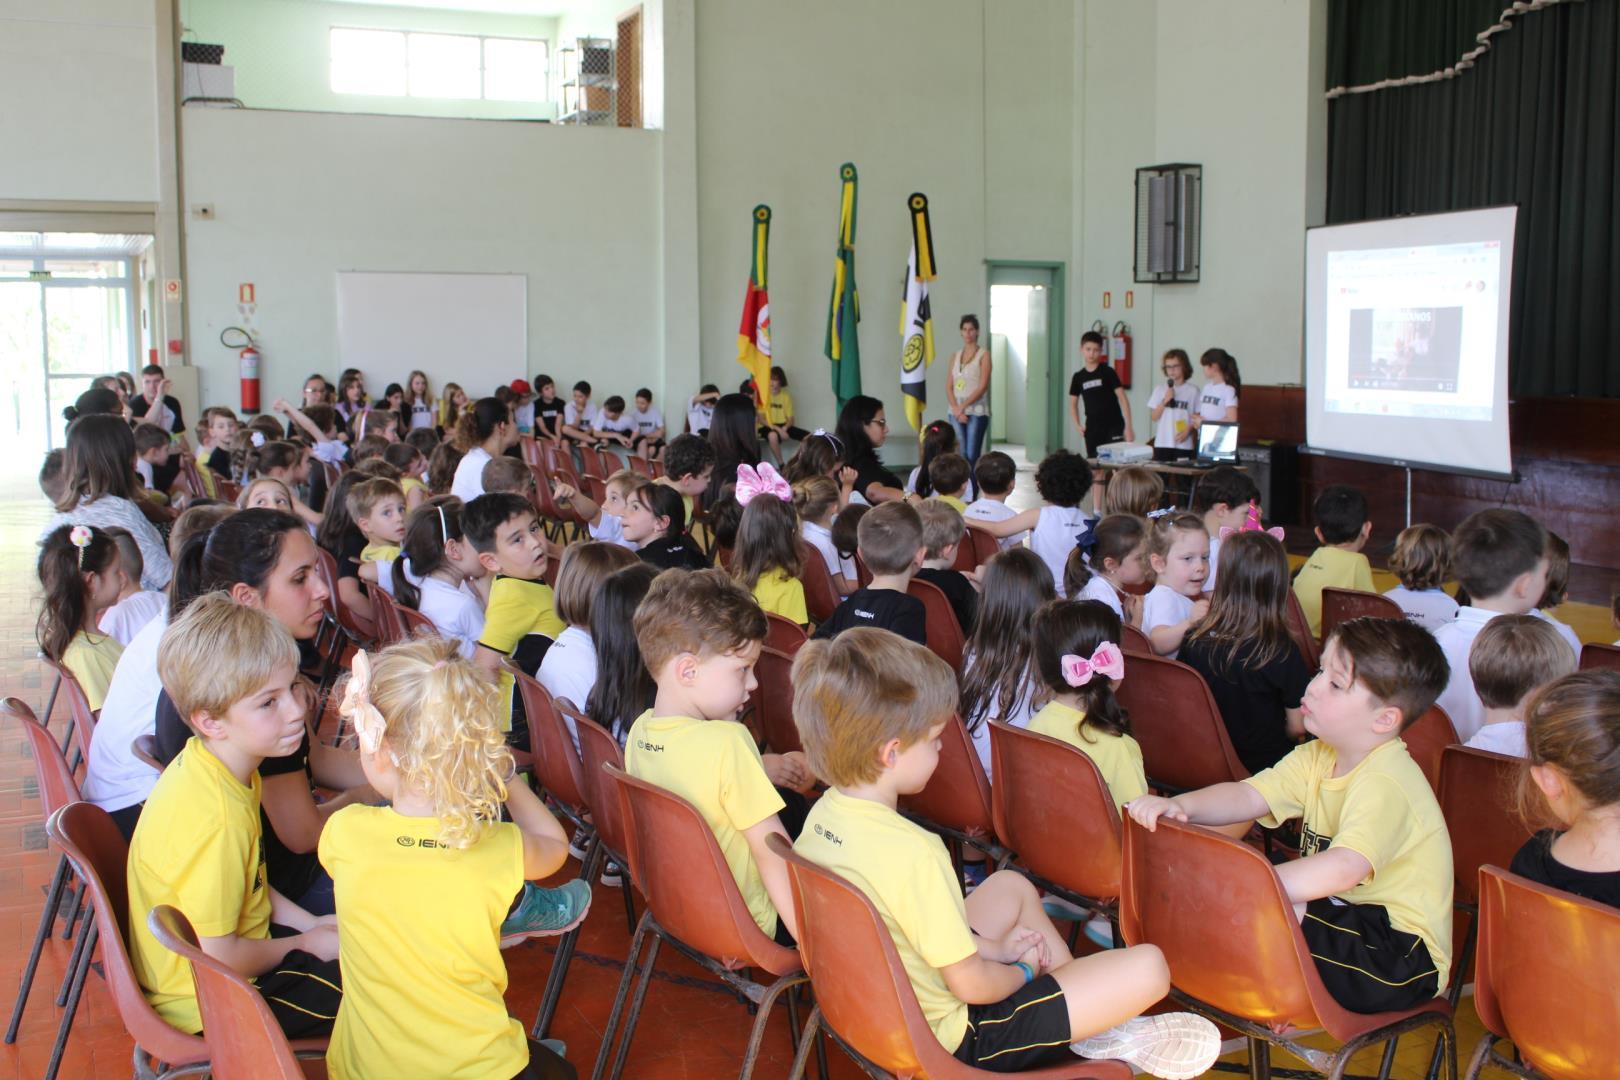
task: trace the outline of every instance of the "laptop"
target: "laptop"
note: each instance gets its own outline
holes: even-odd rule
[[[1212,467],[1224,464],[1233,464],[1237,463],[1238,424],[1206,421],[1200,426],[1195,464],[1200,467]]]

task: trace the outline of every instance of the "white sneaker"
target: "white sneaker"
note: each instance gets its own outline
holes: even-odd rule
[[[1177,1012],[1134,1018],[1109,1030],[1072,1044],[1070,1049],[1085,1058],[1123,1060],[1136,1070],[1164,1080],[1189,1080],[1208,1071],[1221,1053],[1221,1041],[1216,1026],[1209,1020],[1191,1013]]]
[[[1085,936],[1093,943],[1103,949],[1111,949],[1115,947],[1112,922],[1105,916],[1096,916],[1088,921],[1085,927]]]
[[[616,863],[609,861],[605,865],[599,879],[603,886],[615,888],[622,887],[623,883],[623,876],[621,867]]]

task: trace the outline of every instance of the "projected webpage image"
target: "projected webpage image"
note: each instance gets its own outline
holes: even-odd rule
[[[1500,244],[1489,241],[1419,247],[1331,251],[1326,259],[1324,409],[1331,412],[1490,422],[1498,365],[1506,360],[1498,355]]]

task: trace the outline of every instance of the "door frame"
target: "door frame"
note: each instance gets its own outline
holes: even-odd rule
[[[994,280],[997,270],[1034,270],[1050,272],[1052,279],[1050,292],[1046,384],[1047,393],[1044,443],[1036,448],[1026,443],[1026,454],[1034,460],[1064,445],[1064,374],[1067,351],[1066,324],[1066,264],[1059,261],[996,259],[986,259],[984,309],[987,313],[986,335],[989,333],[990,289],[993,284],[1012,284],[1024,282],[998,282]],[[1034,418],[1025,416],[1026,435],[1037,430]]]

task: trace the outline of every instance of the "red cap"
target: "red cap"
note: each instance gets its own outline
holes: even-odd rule
[[[530,384],[525,380],[521,379],[514,379],[510,385],[510,390],[519,396],[530,394],[532,391]]]

